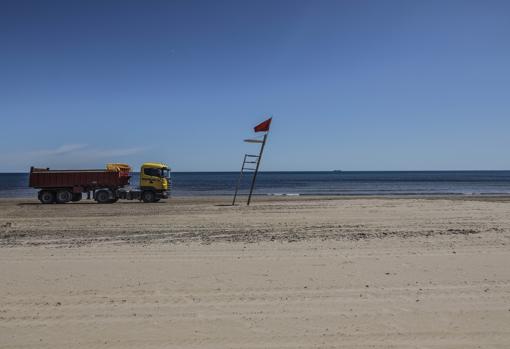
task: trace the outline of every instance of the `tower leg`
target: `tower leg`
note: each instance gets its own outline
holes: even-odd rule
[[[267,132],[264,136],[262,145],[260,151],[255,170],[252,180],[252,181],[248,198],[247,205],[248,207],[250,204],[251,200],[258,172],[260,163],[261,162],[263,153],[267,138]]]
[[[232,203],[232,206],[236,205],[235,204],[236,199],[241,182],[243,175],[244,166],[245,164],[247,155],[244,156],[244,157],[242,166],[239,177],[236,187],[235,192]]]

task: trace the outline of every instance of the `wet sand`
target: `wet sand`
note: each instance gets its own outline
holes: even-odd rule
[[[229,198],[178,198],[154,205],[131,202],[102,205],[87,202],[63,205],[40,205],[34,200],[0,200],[0,348],[394,348],[509,348],[510,342],[510,200],[506,198],[474,198],[257,198],[252,207],[228,206]]]

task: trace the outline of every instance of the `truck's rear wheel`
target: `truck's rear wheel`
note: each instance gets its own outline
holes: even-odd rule
[[[59,204],[63,204],[68,202],[71,201],[73,196],[71,192],[67,190],[58,190],[56,194],[56,202]]]
[[[82,193],[74,193],[73,192],[71,201],[76,202],[80,201],[82,198]]]
[[[156,198],[156,196],[154,192],[149,190],[142,192],[142,198],[143,202],[148,203],[150,203],[155,202]]]
[[[95,193],[95,199],[98,203],[102,204],[107,203],[111,203],[111,201],[109,193],[107,190],[100,190]]]
[[[55,194],[53,191],[43,190],[39,192],[38,197],[41,203],[46,204],[50,204],[55,202]]]

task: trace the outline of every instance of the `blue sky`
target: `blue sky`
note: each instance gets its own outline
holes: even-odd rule
[[[242,143],[242,139],[251,135],[251,128],[269,114],[275,116],[263,170],[393,170],[510,169],[510,2],[506,1],[85,1],[0,1],[0,149],[0,171],[27,170],[30,165],[66,168],[102,167],[106,162],[126,162],[136,166],[145,161],[165,161],[176,171],[207,171],[238,170],[243,153],[254,146]]]

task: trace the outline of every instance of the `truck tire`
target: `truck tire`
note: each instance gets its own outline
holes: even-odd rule
[[[80,201],[82,198],[82,193],[73,193],[71,201],[76,202]]]
[[[144,203],[150,203],[155,202],[156,198],[156,196],[154,192],[150,190],[147,190],[142,193],[142,199]]]
[[[51,204],[55,202],[55,194],[53,191],[45,190],[41,190],[38,194],[38,198],[42,204]]]
[[[57,191],[55,199],[57,204],[63,204],[68,202],[71,201],[73,196],[71,192],[67,190],[61,190]]]
[[[110,194],[107,190],[100,190],[95,192],[95,200],[100,204],[111,203]]]

